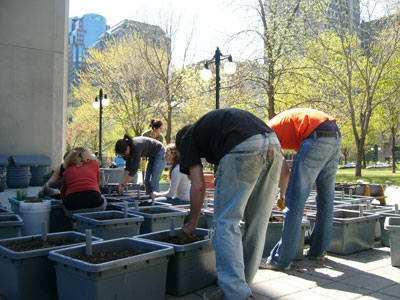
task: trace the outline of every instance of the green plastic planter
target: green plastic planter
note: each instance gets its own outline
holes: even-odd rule
[[[22,234],[23,221],[21,217],[19,215],[10,213],[3,213],[5,214],[0,214],[0,239],[12,238],[16,237],[20,237]]]
[[[40,237],[40,235],[28,236],[16,238],[0,240],[0,296],[10,300],[34,300],[57,299],[57,294],[56,275],[52,263],[48,259],[48,253],[53,250],[72,246],[70,245],[34,250],[20,252],[16,252],[4,247],[7,243],[21,241],[26,241],[32,239],[32,237]],[[48,234],[48,237],[69,238],[80,238],[85,239],[85,235],[75,232],[65,232],[63,233],[56,233]],[[93,238],[94,241],[100,239]]]
[[[182,227],[185,217],[189,213],[186,211],[184,211],[162,206],[156,206],[158,207],[146,208],[141,208],[137,211],[130,209],[128,211],[133,214],[141,216],[144,218],[144,222],[141,225],[140,230],[140,234],[142,234],[160,231],[166,230],[170,228],[170,219],[173,218],[175,228]],[[149,209],[155,213],[148,213],[144,211]]]
[[[400,217],[387,217],[385,221],[385,229],[389,231],[390,239],[391,264],[396,267],[400,267]]]
[[[143,254],[98,264],[92,264],[76,259],[77,256],[85,255],[85,246],[78,246],[56,251],[52,251],[49,255],[49,259],[55,262],[55,267],[57,276],[58,300],[83,300],[94,299],[98,300],[121,299],[136,299],[157,300],[165,298],[165,293],[168,259],[174,252],[172,247],[153,242],[128,238],[123,238],[99,242],[92,245],[92,249],[93,253],[144,249],[152,251]]]
[[[370,249],[374,247],[375,233],[375,228],[379,215],[367,213],[361,217],[358,212],[338,209],[333,212],[334,215],[332,233],[330,245],[328,252],[329,252],[341,255],[346,255],[364,250]],[[307,218],[310,222],[312,228],[315,222],[316,215],[307,215]]]
[[[84,233],[86,229],[91,229],[94,236],[107,240],[112,239],[135,236],[139,234],[139,230],[144,218],[140,216],[128,213],[126,217],[125,217],[123,212],[119,211],[100,211],[102,212],[79,213],[72,215],[77,224],[77,231],[83,233]]]
[[[265,242],[263,254],[263,257],[268,257],[271,251],[274,247],[279,241],[281,237],[283,229],[283,222],[269,222],[267,229]],[[302,259],[303,257],[304,246],[304,242],[306,230],[308,230],[310,226],[310,222],[306,219],[303,219],[301,226],[301,235],[300,235],[296,250],[296,254],[295,259]],[[283,217],[285,213],[281,212],[277,212],[273,211],[271,216],[278,216]]]
[[[215,251],[210,239],[206,237],[204,240],[184,245],[178,245],[159,242],[160,239],[168,237],[171,232],[168,230],[141,235],[136,238],[150,240],[171,246],[174,248],[175,254],[170,259],[168,265],[167,281],[166,290],[169,295],[182,296],[208,286],[216,281],[217,277]],[[208,230],[197,228],[194,235],[204,237],[208,236]],[[178,229],[174,231],[176,236],[183,236],[182,229]]]

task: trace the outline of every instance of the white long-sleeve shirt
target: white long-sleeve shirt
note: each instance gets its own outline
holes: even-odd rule
[[[178,199],[189,201],[190,199],[190,182],[186,174],[181,173],[179,169],[179,164],[171,171],[170,186],[169,191],[163,192],[161,196],[173,198],[180,198]]]

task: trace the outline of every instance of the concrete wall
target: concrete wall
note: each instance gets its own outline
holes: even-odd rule
[[[69,0],[0,0],[0,7],[0,154],[6,155],[21,154],[48,155],[53,161],[53,167],[61,162],[65,146],[65,131],[67,80],[67,56],[68,14]]]

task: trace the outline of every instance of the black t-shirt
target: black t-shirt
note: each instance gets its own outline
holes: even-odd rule
[[[180,170],[182,173],[189,174],[189,167],[197,164],[201,164],[201,158],[205,158],[209,163],[218,164],[222,157],[230,151],[234,147],[250,137],[254,135],[274,131],[261,120],[249,112],[243,110],[230,108],[231,109],[220,109],[209,112],[192,125],[185,134],[180,146],[181,154]]]
[[[163,148],[163,144],[156,140],[151,138],[140,136],[141,137],[136,137],[132,139],[133,145],[130,150],[130,155],[125,158],[126,164],[125,170],[128,170],[130,176],[134,176],[139,168],[140,166],[141,157],[147,157],[153,159],[159,152]]]

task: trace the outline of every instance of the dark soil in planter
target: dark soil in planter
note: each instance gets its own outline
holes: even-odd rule
[[[100,220],[100,221],[103,220],[108,220],[121,219],[124,217],[122,216],[104,216],[100,217],[91,217],[91,219]]]
[[[139,211],[142,213],[151,214],[159,214],[166,213],[175,212],[175,211],[168,209],[159,210],[149,209],[144,209]]]
[[[158,239],[158,241],[172,244],[179,245],[183,245],[193,243],[199,241],[204,240],[204,237],[200,236],[196,236],[193,238],[191,238],[183,236],[169,236],[167,237]]]
[[[38,198],[33,198],[35,199],[29,199],[23,200],[24,202],[29,203],[34,203],[43,202],[43,200]]]
[[[85,239],[73,238],[54,238],[48,237],[46,241],[44,241],[39,237],[34,237],[28,240],[18,241],[9,243],[3,246],[13,251],[18,252],[28,251],[56,247],[66,245],[81,243],[85,242]]]
[[[0,222],[14,221],[18,221],[19,220],[15,217],[14,216],[10,217],[2,218],[1,217]]]
[[[131,251],[125,250],[127,251],[111,252],[106,252],[96,253],[92,255],[88,256],[79,256],[75,257],[76,259],[93,264],[98,264],[116,260],[124,258],[138,255],[146,253],[151,252],[150,250],[135,250]]]
[[[277,223],[285,221],[284,220],[284,218],[280,216],[272,216],[269,218],[269,222],[273,223]]]

